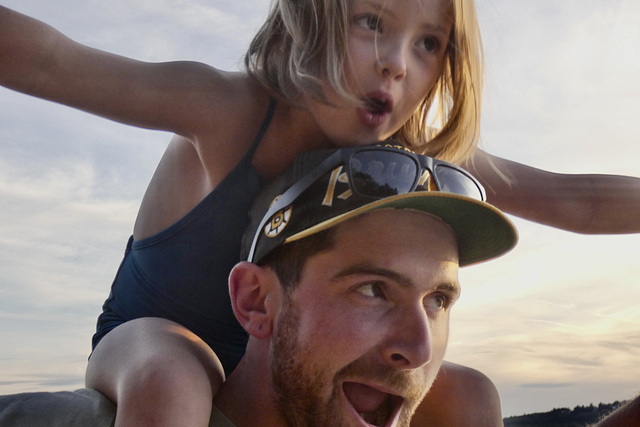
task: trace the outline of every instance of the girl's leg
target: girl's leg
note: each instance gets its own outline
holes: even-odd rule
[[[500,399],[496,387],[488,377],[474,369],[444,361],[442,366],[432,387],[412,418],[411,427],[466,427],[470,426],[479,427],[503,427]]]
[[[100,391],[117,404],[116,427],[130,426],[208,426],[213,399],[224,380],[223,368],[217,357],[207,344],[184,327],[165,319],[155,318],[141,318],[124,323],[107,334],[93,351],[89,361],[85,382],[87,387]]]

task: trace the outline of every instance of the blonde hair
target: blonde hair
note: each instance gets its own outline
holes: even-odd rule
[[[269,16],[254,38],[245,56],[245,66],[249,75],[294,105],[299,104],[301,94],[307,94],[324,102],[322,79],[326,79],[335,92],[347,99],[354,98],[344,83],[343,72],[347,49],[351,0],[274,0]],[[412,116],[393,136],[414,151],[456,163],[460,163],[472,157],[478,142],[479,133],[483,67],[482,62],[482,50],[474,0],[451,0],[454,20],[441,76]]]

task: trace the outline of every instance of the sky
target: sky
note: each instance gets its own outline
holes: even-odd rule
[[[81,388],[96,319],[120,261],[144,191],[171,135],[165,133],[134,128],[0,88],[0,353],[0,394],[48,390],[69,390]],[[498,260],[460,270],[463,294],[453,311],[447,359],[485,372],[499,388],[504,416],[631,398],[640,391],[640,290],[639,235],[596,236],[571,233],[511,217],[520,231],[519,247]],[[640,2],[633,0],[476,0],[485,49],[486,71],[481,147],[492,154],[555,172],[640,175],[640,26]],[[80,43],[146,61],[196,60],[227,70],[236,70],[249,40],[264,19],[268,0],[58,0],[4,0],[0,3],[47,22]]]

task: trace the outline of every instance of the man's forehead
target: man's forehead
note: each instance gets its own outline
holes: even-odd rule
[[[313,270],[312,277],[318,281],[319,274],[326,280],[340,286],[362,277],[377,278],[390,281],[410,292],[431,292],[437,290],[459,294],[458,269],[459,271],[457,245],[453,233],[449,227],[437,217],[419,211],[391,209],[380,209],[350,219],[334,227],[333,246],[315,255],[312,268],[307,263],[303,277]],[[317,289],[315,282],[311,289]]]
[[[427,234],[442,233],[446,230],[445,234],[449,234],[455,242],[456,236],[452,228],[440,218],[435,215],[423,211],[411,209],[383,208],[367,212],[349,219],[342,223],[336,226],[338,229],[347,230],[358,228],[370,228],[374,236],[381,230],[393,233],[393,231],[399,231],[407,225],[407,221],[414,223],[423,223],[423,225],[415,231]]]
[[[405,255],[413,253],[424,262],[439,260],[453,262],[458,266],[458,252],[456,236],[451,228],[439,218],[425,212],[407,209],[400,209],[386,208],[368,212],[348,220],[338,225],[335,234],[335,240],[338,245],[349,247],[360,251],[385,249],[385,245],[389,245],[389,252],[383,252],[391,259],[394,255],[390,246],[397,252],[401,252]],[[362,247],[363,242],[369,246]]]

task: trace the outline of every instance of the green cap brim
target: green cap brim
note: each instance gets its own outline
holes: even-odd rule
[[[390,197],[375,201],[324,221],[286,238],[285,243],[295,241],[335,226],[350,219],[374,210],[389,208],[421,211],[438,217],[452,229],[457,237],[459,256],[459,265],[464,266],[482,262],[503,255],[514,247],[518,239],[517,231],[513,225],[503,213],[488,203],[451,193],[435,192],[413,192]]]

